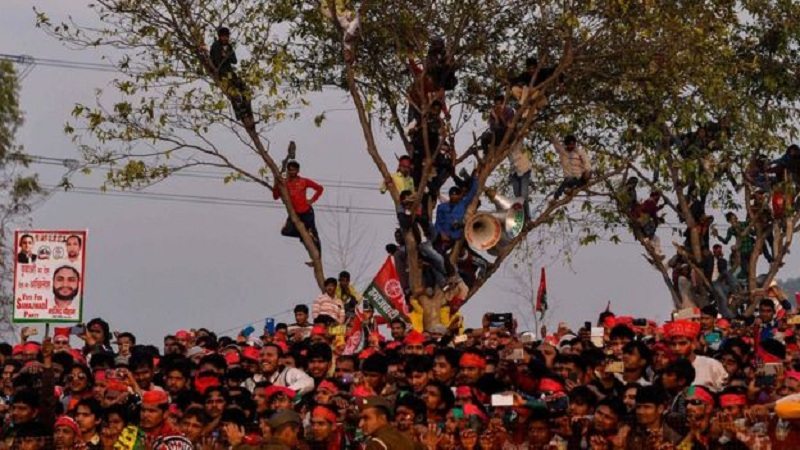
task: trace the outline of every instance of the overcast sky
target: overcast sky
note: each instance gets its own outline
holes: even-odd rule
[[[255,205],[218,205],[184,201],[163,201],[163,197],[138,195],[128,197],[72,192],[55,194],[32,215],[34,228],[89,229],[84,318],[102,317],[110,322],[113,330],[132,331],[144,342],[160,343],[161,336],[179,329],[202,326],[233,334],[250,322],[260,326],[266,316],[285,322],[294,303],[311,303],[318,293],[310,270],[302,264],[307,258],[299,241],[278,235],[286,213],[278,208]],[[531,262],[536,274],[543,263],[547,268],[550,309],[548,323],[565,321],[578,328],[585,320],[594,320],[610,299],[615,313],[666,320],[672,304],[660,275],[642,260],[642,250],[626,235],[624,245],[604,243],[579,250],[570,264],[553,255]],[[331,111],[322,129],[314,126],[313,117],[323,110],[350,108],[343,92],[316,96],[305,118],[279,126],[270,137],[274,149],[285,149],[290,139],[296,141],[303,175],[322,181],[326,188],[320,204],[365,206],[391,210],[391,199],[368,187],[378,184],[379,174],[367,157],[354,111]],[[48,67],[36,65],[22,82],[21,101],[26,121],[16,138],[30,154],[64,158],[79,158],[75,146],[62,131],[76,102],[93,103],[95,88],[108,86],[112,73]],[[391,240],[396,220],[389,214],[362,215],[318,211],[317,224],[321,230],[327,274],[334,276],[345,267],[360,277],[358,287],[363,289],[386,255],[382,247]],[[0,20],[0,53],[99,63],[102,53],[70,50],[34,27],[33,4],[58,17],[70,14],[79,20],[93,20],[84,0],[52,1],[4,0]],[[532,329],[531,304],[508,291],[516,286],[509,271],[497,275],[463,308],[469,325],[477,325],[483,311],[511,312],[520,317],[521,329]],[[209,177],[179,177],[149,188],[146,192],[271,201],[263,189],[241,183],[228,185]],[[341,268],[331,248],[337,222],[342,230],[352,225],[354,263]],[[34,165],[45,184],[56,184],[63,171],[56,166]],[[98,188],[104,174],[74,175],[71,181],[78,187]],[[800,259],[796,250],[787,262],[781,278],[797,276]],[[387,160],[400,151],[397,144],[381,140],[380,148]],[[665,233],[661,239],[667,243],[674,239]]]

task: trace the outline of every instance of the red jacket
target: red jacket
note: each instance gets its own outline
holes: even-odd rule
[[[285,180],[286,185],[292,206],[297,214],[305,213],[311,209],[311,203],[313,203],[322,195],[324,188],[317,183],[309,179],[298,176],[292,179]],[[277,185],[273,189],[273,199],[280,199],[280,190]],[[306,189],[313,189],[315,193],[309,201],[306,197]]]

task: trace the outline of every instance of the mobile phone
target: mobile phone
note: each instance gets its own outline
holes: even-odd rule
[[[633,320],[633,325],[636,326],[642,327],[647,326],[647,319],[642,318],[638,318]]]
[[[695,319],[700,318],[701,314],[699,308],[686,308],[673,312],[673,320],[678,320]]]
[[[587,330],[591,330],[592,326],[591,327],[591,322],[587,321],[585,321],[584,324],[584,329]]]
[[[240,331],[241,336],[248,338],[255,330],[255,328],[251,325],[250,325]]]
[[[604,343],[604,335],[605,331],[603,327],[591,327],[591,334],[590,339],[593,345],[597,347],[603,347]]]
[[[775,385],[776,375],[757,375],[755,381],[755,385],[758,387],[767,387]]]
[[[275,322],[274,318],[266,318],[265,321],[265,325],[264,327],[267,333],[271,335],[275,334]]]
[[[568,375],[567,379],[573,382],[577,382],[578,380],[578,376],[579,376],[577,372],[570,372]]]
[[[492,394],[491,399],[491,406],[498,407],[513,406],[513,394]]]
[[[509,330],[511,330],[513,322],[513,313],[496,313],[490,315],[489,319],[491,327],[499,328],[504,327]]]
[[[513,348],[504,358],[505,360],[516,361],[522,361],[524,358],[524,353],[523,349],[519,348]]]
[[[354,378],[352,374],[344,374],[340,379],[340,383],[343,385],[348,386],[353,384],[354,380]]]
[[[70,334],[72,335],[79,336],[85,334],[86,330],[85,326],[83,324],[79,324],[70,328]]]
[[[764,375],[771,376],[776,376],[779,372],[782,365],[781,363],[765,363],[762,368],[761,371]]]
[[[606,372],[610,373],[619,374],[623,373],[624,371],[624,365],[622,361],[611,361],[606,364]]]
[[[546,402],[547,406],[551,413],[558,415],[564,413],[568,410],[569,404],[569,397],[566,395],[560,395],[551,399]]]

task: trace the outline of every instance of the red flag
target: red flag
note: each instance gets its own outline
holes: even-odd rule
[[[372,304],[376,311],[388,321],[400,316],[407,316],[408,313],[402,287],[392,257],[389,256],[371,283],[364,292],[364,301],[368,301]]]
[[[540,312],[543,316],[547,308],[547,295],[546,276],[546,272],[544,267],[542,267],[541,270],[540,282],[537,294],[535,309],[536,312]]]

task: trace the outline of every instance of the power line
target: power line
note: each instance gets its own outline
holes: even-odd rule
[[[284,204],[262,200],[198,195],[181,194],[158,192],[111,190],[98,188],[75,186],[62,191],[68,193],[99,196],[136,198],[194,204],[233,206],[265,208],[285,210]],[[361,215],[394,216],[395,214],[392,209],[383,208],[356,206],[347,206],[324,204],[317,204],[313,206],[316,211],[340,213],[351,213]],[[45,189],[59,190],[63,187],[50,185],[43,185]]]

